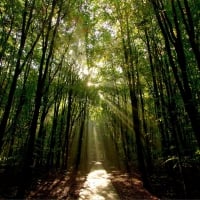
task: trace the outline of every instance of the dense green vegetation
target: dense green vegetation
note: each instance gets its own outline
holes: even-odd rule
[[[77,170],[87,156],[85,152],[87,137],[90,137],[88,125],[91,121],[95,121],[105,138],[105,148],[113,144],[120,163],[124,163],[127,171],[131,174],[137,166],[141,174],[145,187],[151,190],[155,191],[154,178],[159,177],[176,185],[181,189],[180,198],[194,198],[198,189],[194,187],[200,176],[199,164],[200,160],[200,43],[200,2],[193,0],[97,0],[58,0],[14,0],[10,1],[1,0],[0,5],[0,163],[3,175],[8,170],[12,171],[14,177],[20,175],[20,181],[18,185],[17,197],[22,198],[33,177],[33,172],[54,169]],[[112,148],[107,156],[113,157]]]

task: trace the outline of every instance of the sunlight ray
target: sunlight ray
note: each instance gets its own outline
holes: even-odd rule
[[[111,182],[110,177],[110,176],[104,168],[102,162],[106,163],[107,161],[104,155],[104,150],[101,138],[101,133],[97,131],[95,122],[90,121],[89,124],[89,134],[87,138],[88,146],[87,148],[88,152],[88,165],[91,166],[90,170],[88,174],[85,182],[82,189],[80,191],[79,196],[79,200],[118,200],[119,198]]]
[[[127,126],[130,130],[133,130],[133,125],[132,121],[126,114],[119,110],[120,109],[109,100],[106,98],[105,97],[102,93],[99,92],[100,99],[106,102],[113,110],[121,120],[123,124]]]

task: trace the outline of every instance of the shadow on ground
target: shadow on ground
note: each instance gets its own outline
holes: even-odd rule
[[[127,173],[123,173],[119,171],[112,171],[110,178],[111,178],[112,183],[116,190],[121,200],[125,200],[144,199],[153,200],[157,200],[159,199],[155,196],[154,196],[143,187],[143,184],[138,174],[136,173],[130,177]]]
[[[44,179],[38,179],[37,183],[27,195],[26,199],[56,199],[77,200],[75,199],[84,200],[91,200],[89,199],[98,200],[116,200],[120,199],[123,200],[144,199],[153,200],[157,200],[158,198],[152,195],[144,188],[138,174],[136,174],[130,177],[125,173],[118,171],[109,171],[109,173],[103,168],[101,163],[96,162],[91,169],[87,176],[83,176],[83,175],[64,172],[60,173],[53,173]]]
[[[85,177],[81,176],[77,173],[74,174],[71,172],[72,173],[64,172],[55,173],[57,172],[49,174],[45,179],[39,179],[35,185],[27,195],[26,199],[74,199],[78,199],[79,195],[79,192],[82,186],[85,181]]]

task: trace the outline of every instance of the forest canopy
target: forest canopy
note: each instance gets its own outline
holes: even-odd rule
[[[129,173],[137,164],[145,186],[150,189],[150,177],[159,166],[165,166],[166,173],[170,174],[173,170],[177,169],[176,176],[182,180],[180,184],[184,191],[184,195],[190,195],[190,183],[193,179],[188,179],[187,172],[191,175],[193,168],[199,165],[200,159],[200,55],[200,2],[193,0],[82,0],[50,0],[1,0],[0,5],[0,166],[15,166],[19,174],[23,168],[23,183],[20,184],[19,197],[23,194],[27,183],[31,178],[31,172],[34,168],[57,169],[63,169],[78,168],[85,158],[84,143],[90,136],[88,132],[88,123],[95,122],[103,132],[105,145],[113,144],[120,160]],[[108,152],[108,157],[112,157],[114,153]]]

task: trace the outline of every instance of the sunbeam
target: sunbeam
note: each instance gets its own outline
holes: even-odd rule
[[[110,177],[110,176],[104,168],[103,164],[107,163],[106,156],[104,156],[105,151],[102,143],[101,134],[99,131],[97,131],[95,123],[90,121],[89,124],[89,134],[87,138],[88,142],[88,162],[90,169],[85,182],[82,189],[80,191],[79,196],[79,200],[118,200],[119,198],[111,182]]]
[[[113,110],[116,114],[117,112],[117,116],[122,120],[123,124],[127,126],[130,130],[133,130],[133,124],[130,118],[125,114],[121,111],[120,111],[118,107],[111,102],[111,101],[106,98],[105,97],[102,93],[99,92],[99,96],[101,100],[106,102]]]

